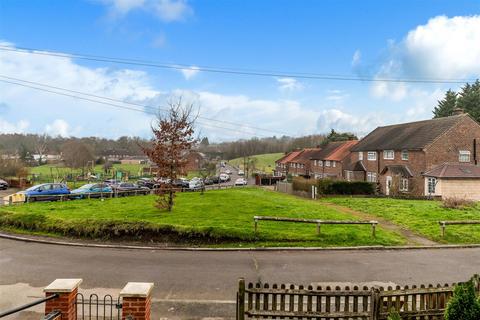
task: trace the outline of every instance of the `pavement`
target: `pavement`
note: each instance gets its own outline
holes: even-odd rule
[[[0,311],[28,302],[43,296],[42,289],[56,278],[83,278],[82,291],[116,295],[128,281],[154,282],[152,319],[233,319],[235,312],[235,299],[238,277],[245,277],[247,281],[259,281],[273,283],[281,283],[350,285],[354,283],[364,285],[392,285],[449,283],[463,281],[480,272],[480,248],[403,250],[301,251],[207,252],[183,251],[164,251],[71,247],[0,239]],[[18,319],[38,319],[41,306],[26,313],[20,314]]]

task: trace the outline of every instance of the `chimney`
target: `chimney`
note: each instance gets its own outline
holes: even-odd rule
[[[453,111],[453,115],[460,115],[464,114],[464,110],[458,107],[456,107]]]

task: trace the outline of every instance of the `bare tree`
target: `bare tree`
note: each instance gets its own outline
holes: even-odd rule
[[[209,161],[205,161],[202,165],[199,171],[199,173],[202,178],[203,185],[202,186],[201,192],[202,196],[205,190],[205,182],[207,178],[215,174],[216,172],[216,164],[213,162]]]
[[[34,145],[34,150],[35,152],[38,156],[38,164],[42,166],[43,159],[45,154],[47,150],[48,141],[48,137],[45,133],[44,135],[40,135],[35,138]]]
[[[152,131],[154,136],[150,146],[142,146],[143,151],[158,168],[157,173],[157,177],[167,179],[165,183],[156,191],[159,196],[157,200],[157,207],[162,210],[172,211],[174,203],[175,190],[174,183],[178,176],[186,173],[185,170],[187,163],[187,159],[186,155],[196,143],[194,136],[194,125],[196,118],[193,114],[193,104],[184,105],[181,97],[170,100],[168,103],[168,111],[163,113],[159,114],[157,121],[152,127]]]
[[[66,166],[72,168],[83,168],[87,166],[89,162],[94,161],[94,156],[92,150],[85,144],[79,141],[72,140],[65,143],[62,147],[63,160],[64,160]]]

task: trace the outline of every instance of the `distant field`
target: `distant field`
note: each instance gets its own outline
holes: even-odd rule
[[[256,239],[253,226],[253,215],[271,215],[291,217],[342,220],[357,220],[358,218],[325,206],[320,203],[258,188],[234,188],[236,189],[208,191],[203,195],[197,192],[177,193],[175,209],[170,213],[158,211],[154,206],[155,196],[143,196],[107,199],[103,202],[97,199],[47,203],[33,203],[9,207],[0,207],[0,228],[14,228],[23,232],[42,232],[47,234],[94,238],[114,238],[149,241],[162,241],[183,244],[242,246],[346,246],[371,245],[396,245],[405,243],[403,236],[379,227],[376,239],[371,237],[371,226],[324,226],[320,235],[316,234],[314,225],[265,222],[259,223],[259,233]]]
[[[59,165],[53,165],[48,164],[40,166],[28,168],[30,169],[30,174],[34,174],[39,176],[39,182],[50,182],[54,179],[61,179],[67,175],[76,176],[81,175],[82,171],[81,169],[73,169],[69,168]],[[116,170],[120,170],[124,172],[128,172],[132,176],[138,176],[142,174],[142,170],[145,165],[135,164],[114,164],[113,167]],[[111,174],[105,174],[102,165],[96,165],[95,168],[94,173],[103,175],[107,177],[111,177]]]
[[[275,161],[282,157],[285,154],[281,153],[271,153],[269,154],[263,154],[250,156],[249,158],[254,158],[257,160],[256,164],[256,168],[266,173],[272,173],[275,167]],[[244,158],[242,157],[243,158],[238,158],[230,160],[229,163],[230,164],[234,166],[239,167],[243,170],[244,164]]]

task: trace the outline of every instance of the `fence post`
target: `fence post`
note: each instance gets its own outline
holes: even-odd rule
[[[377,288],[372,288],[372,294],[370,298],[370,311],[371,315],[370,316],[370,320],[378,320],[380,317],[380,292]]]
[[[375,238],[376,238],[376,223],[372,223],[372,237]]]
[[[154,285],[153,283],[128,282],[125,286],[120,293],[120,297],[122,297],[122,320],[150,320],[151,306],[151,295]]]
[[[443,239],[445,236],[445,231],[446,225],[445,221],[441,221],[440,224],[442,236]]]
[[[319,235],[320,235],[321,227],[321,226],[320,222],[317,222],[316,225],[316,234]]]
[[[255,235],[257,235],[258,221],[258,220],[255,216],[254,221],[254,231]]]
[[[62,315],[62,320],[76,320],[77,316],[76,301],[76,296],[78,291],[78,287],[82,281],[82,279],[57,279],[43,289],[47,297],[57,293],[59,296],[58,298],[46,301],[45,306],[45,315],[47,315],[54,311],[60,311]]]
[[[240,277],[239,282],[239,290],[237,294],[237,320],[244,320],[245,318],[245,279]]]
[[[10,195],[8,199],[9,199],[8,202],[10,206],[12,205],[13,201],[13,196]]]

